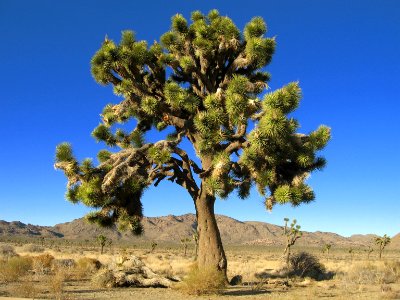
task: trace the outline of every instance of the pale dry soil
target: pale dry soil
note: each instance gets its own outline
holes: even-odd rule
[[[334,251],[328,256],[321,253],[319,249],[311,249],[325,266],[327,270],[335,274],[332,279],[317,281],[307,278],[301,278],[289,280],[288,284],[282,284],[286,279],[275,279],[260,280],[254,275],[264,272],[268,273],[278,269],[282,266],[281,255],[281,249],[275,248],[246,246],[247,247],[227,247],[228,266],[228,278],[238,274],[243,276],[243,284],[239,286],[229,286],[218,295],[196,296],[186,294],[174,287],[170,288],[96,288],[91,282],[91,274],[78,278],[74,275],[74,271],[66,269],[64,273],[66,274],[60,289],[56,290],[51,284],[54,274],[31,274],[20,278],[14,282],[0,282],[0,299],[10,299],[30,295],[30,299],[161,299],[176,300],[193,299],[323,299],[329,298],[340,299],[400,299],[400,281],[389,274],[385,274],[385,262],[398,262],[400,258],[400,251],[386,252],[383,260],[378,260],[375,255],[367,260],[366,254],[361,251],[350,256],[345,249]],[[96,248],[64,247],[57,251],[46,247],[45,252],[50,254],[57,258],[68,258],[77,260],[81,257],[88,257],[97,259],[105,266],[118,256],[136,255],[141,258],[145,264],[158,273],[167,276],[178,276],[183,278],[193,264],[193,254],[190,250],[185,257],[181,249],[157,248],[152,252],[147,249],[122,249],[114,248],[101,255]],[[18,254],[34,256],[44,253],[33,253],[23,252],[23,247],[16,247]],[[293,249],[297,252],[303,249]]]

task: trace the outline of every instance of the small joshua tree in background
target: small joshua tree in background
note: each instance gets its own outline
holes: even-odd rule
[[[104,248],[104,247],[106,244],[108,239],[107,238],[107,237],[101,234],[98,237],[97,235],[97,240],[99,243],[101,247],[101,254],[103,254]]]
[[[374,251],[373,247],[369,245],[368,247],[369,248],[365,250],[367,253],[367,258],[369,261],[370,257],[370,254]]]
[[[378,237],[375,239],[375,243],[379,246],[379,259],[381,259],[384,248],[391,242],[391,238],[386,234],[382,237]]]
[[[348,251],[349,255],[350,253],[351,260],[353,260],[354,253],[354,249],[350,247]]]
[[[285,224],[283,230],[283,234],[286,238],[286,245],[284,251],[284,255],[287,267],[289,267],[290,254],[290,250],[297,240],[302,236],[302,232],[300,230],[301,226],[300,225],[296,225],[298,220],[294,219],[288,228],[288,224],[289,220],[288,218],[284,218]]]
[[[331,244],[330,244],[325,244],[324,247],[323,252],[325,252],[327,256],[328,259],[329,257],[330,250],[332,246]]]
[[[180,241],[183,246],[184,252],[184,256],[186,256],[187,252],[188,244],[191,240],[190,238],[186,237],[187,238],[182,238]]]
[[[155,252],[154,251],[158,244],[157,243],[153,241],[151,244],[151,252]]]

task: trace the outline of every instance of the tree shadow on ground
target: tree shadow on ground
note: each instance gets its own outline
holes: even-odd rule
[[[77,294],[94,293],[99,293],[103,292],[110,291],[110,288],[100,288],[98,289],[94,288],[90,288],[88,289],[83,289],[67,291],[68,294]]]
[[[336,273],[331,271],[315,272],[298,272],[295,270],[281,270],[277,272],[264,271],[257,273],[254,274],[256,278],[260,280],[277,279],[284,279],[305,278],[311,278],[317,281],[321,281],[330,280],[336,275]]]
[[[263,288],[255,290],[256,289],[251,289],[250,287],[242,286],[241,287],[235,286],[236,287],[231,287],[224,291],[223,291],[222,295],[227,296],[252,296],[265,294],[266,295],[271,293],[271,291],[266,290],[268,289]]]

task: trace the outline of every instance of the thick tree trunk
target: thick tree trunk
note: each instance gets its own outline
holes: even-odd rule
[[[199,269],[212,267],[215,268],[223,273],[226,278],[227,262],[215,216],[214,209],[215,197],[208,194],[204,185],[202,185],[199,196],[195,201],[196,211],[198,226],[197,228],[199,237],[198,244],[198,252],[197,261]]]

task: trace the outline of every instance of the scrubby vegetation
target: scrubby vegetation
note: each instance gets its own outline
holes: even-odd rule
[[[383,263],[359,262],[352,265],[342,278],[359,284],[383,284],[400,283],[400,261],[386,261]]]
[[[44,248],[41,246],[34,244],[26,244],[25,246],[24,244],[23,251],[28,252],[39,253],[44,252]]]
[[[33,261],[31,257],[14,256],[4,261],[0,261],[0,281],[8,283],[9,282],[18,281],[22,276],[26,275],[28,271],[32,269],[32,263]]]
[[[102,265],[99,260],[93,258],[83,257],[77,260],[75,268],[76,276],[81,279],[91,275],[95,273],[100,269]]]
[[[190,295],[204,295],[217,294],[221,294],[226,285],[225,277],[222,273],[211,267],[199,270],[198,266],[192,266],[190,271],[179,286],[180,290]]]
[[[324,265],[319,261],[317,257],[307,252],[300,252],[291,256],[289,262],[289,274],[301,277],[309,277],[313,279],[320,280],[325,278],[326,274],[326,269]]]
[[[34,272],[41,275],[44,274],[49,274],[51,269],[54,258],[53,256],[47,253],[41,255],[33,257],[33,263],[32,267]]]
[[[115,286],[116,285],[115,280],[115,278],[112,271],[106,268],[102,268],[104,269],[100,269],[92,278],[91,281],[94,287],[107,288],[111,288]]]
[[[7,259],[14,256],[18,256],[17,255],[14,248],[10,245],[6,244],[2,245],[0,245],[0,259]]]

